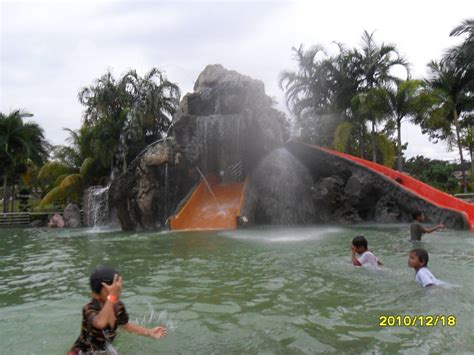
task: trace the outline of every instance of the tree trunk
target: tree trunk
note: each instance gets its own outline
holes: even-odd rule
[[[125,174],[127,171],[127,158],[126,153],[124,150],[123,157],[123,173]]]
[[[474,152],[474,148],[472,140],[474,136],[473,135],[473,126],[471,125],[469,125],[470,135],[469,150],[471,162],[471,170],[470,177],[471,183],[474,187],[474,161],[473,156]]]
[[[8,180],[6,172],[4,172],[3,192],[3,213],[7,213],[8,211],[7,191],[7,180]]]
[[[363,132],[362,127],[359,127],[359,141],[360,157],[363,158],[364,158],[363,141]]]
[[[15,185],[13,182],[11,190],[11,212],[15,212],[14,206],[15,200]]]
[[[461,142],[460,135],[460,130],[458,118],[458,114],[455,108],[453,112],[456,132],[456,136],[458,145],[459,153],[461,161],[461,168],[463,183],[463,192],[467,194],[467,181],[464,166],[464,161]]]
[[[397,169],[399,172],[403,172],[402,149],[401,144],[402,146],[401,139],[401,118],[398,119],[397,120]]]
[[[473,160],[474,147],[471,145],[470,144],[469,150],[471,161],[471,174],[470,180],[471,178],[471,183],[474,187],[474,158]]]
[[[375,123],[376,122],[372,121],[372,159],[375,164],[376,162],[376,150],[375,133]]]

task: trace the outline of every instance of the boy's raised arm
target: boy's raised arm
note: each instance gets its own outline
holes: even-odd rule
[[[167,335],[167,331],[166,327],[162,326],[158,326],[154,328],[150,329],[142,327],[134,323],[128,323],[126,324],[121,326],[121,329],[128,331],[128,332],[140,335],[148,336],[157,339],[161,338]]]
[[[444,228],[444,224],[441,223],[433,227],[429,228],[424,228],[423,226],[423,232],[426,233],[430,233],[442,228]]]
[[[107,283],[102,283],[103,288],[105,288],[108,292],[107,300],[102,308],[98,314],[92,319],[92,324],[95,328],[102,329],[106,328],[108,324],[112,328],[115,324],[116,319],[114,311],[114,304],[119,298],[121,293],[122,285],[122,279],[117,273],[114,277],[113,283],[110,285],[105,284]]]

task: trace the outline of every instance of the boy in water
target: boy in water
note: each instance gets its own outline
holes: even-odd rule
[[[444,225],[442,224],[441,223],[431,228],[425,228],[422,224],[425,219],[425,216],[423,212],[419,211],[415,211],[412,216],[414,221],[413,222],[410,227],[411,241],[421,241],[422,235],[425,233],[430,233],[435,231],[441,228],[444,228]]]
[[[416,273],[415,279],[417,283],[423,287],[426,287],[434,285],[440,285],[444,282],[439,281],[431,272],[427,267],[429,256],[426,250],[420,248],[411,250],[408,259],[408,266],[414,268]]]
[[[88,354],[97,351],[105,351],[108,343],[109,345],[114,340],[118,326],[129,332],[158,339],[166,335],[167,331],[165,327],[159,326],[152,329],[143,328],[136,324],[128,322],[129,318],[124,304],[119,300],[122,290],[122,278],[115,269],[108,267],[99,267],[90,275],[90,283],[92,291],[92,300],[84,306],[81,331],[80,335],[67,355]]]
[[[352,241],[352,261],[353,265],[358,266],[367,266],[376,267],[383,265],[379,260],[372,252],[368,250],[368,244],[366,238],[363,236],[356,236]]]

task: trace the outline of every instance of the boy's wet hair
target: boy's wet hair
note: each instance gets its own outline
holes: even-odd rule
[[[423,212],[419,210],[416,211],[412,213],[412,217],[413,219],[417,219],[419,217],[423,214]]]
[[[414,254],[418,257],[419,261],[425,265],[423,266],[427,266],[429,259],[429,255],[427,251],[421,248],[416,248],[418,249],[414,249],[409,253],[416,253]]]
[[[352,245],[355,247],[361,247],[361,246],[365,247],[366,250],[368,246],[368,243],[365,237],[363,236],[355,236],[352,241]]]
[[[90,276],[90,283],[91,289],[94,293],[99,294],[103,286],[102,285],[103,282],[109,285],[113,283],[115,273],[116,274],[120,274],[117,270],[111,267],[105,266],[99,266],[94,270]]]

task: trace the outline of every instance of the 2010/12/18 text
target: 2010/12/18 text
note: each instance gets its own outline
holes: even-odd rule
[[[456,316],[452,315],[388,315],[379,315],[379,327],[426,327],[443,326],[447,326],[452,327],[456,325]]]

